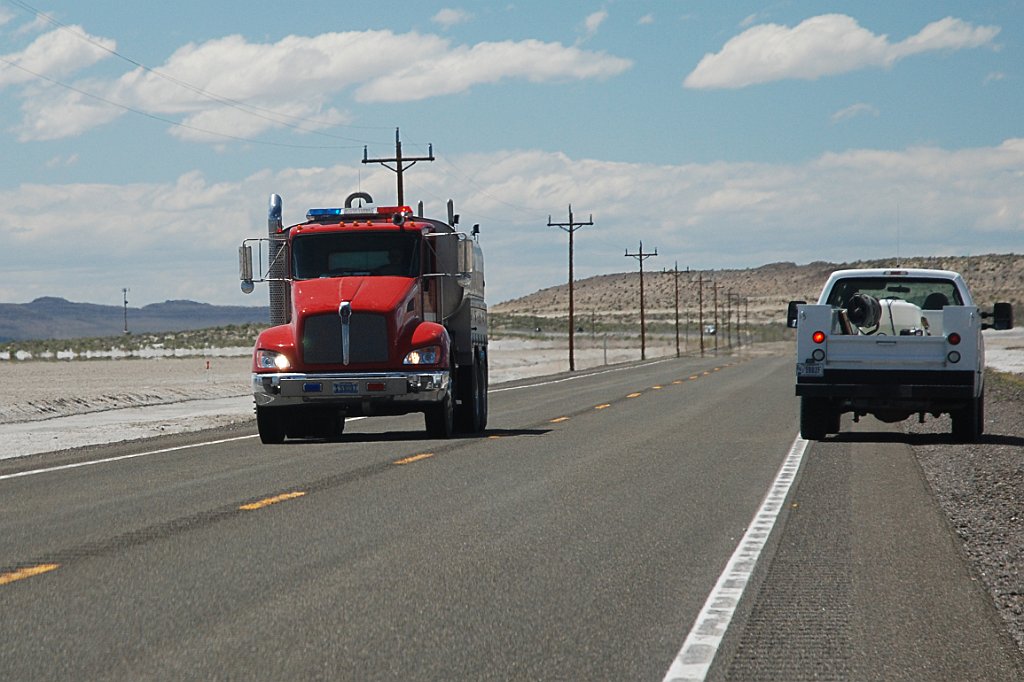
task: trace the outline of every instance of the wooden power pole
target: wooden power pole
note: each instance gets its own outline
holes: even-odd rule
[[[569,253],[568,275],[569,303],[568,321],[569,327],[568,345],[569,349],[569,371],[575,371],[574,352],[574,337],[575,333],[574,310],[574,233],[579,227],[593,225],[592,214],[587,222],[576,222],[574,219],[571,203],[568,209],[568,223],[552,223],[550,214],[547,226],[552,227],[558,227],[568,233]]]
[[[395,142],[395,158],[383,158],[369,159],[367,149],[364,145],[364,157],[361,163],[379,163],[397,174],[397,184],[398,206],[405,206],[404,191],[404,171],[410,168],[419,161],[435,161],[432,149],[432,144],[428,145],[428,157],[403,157],[399,129],[396,127]],[[393,167],[387,164],[391,163],[397,164]]]
[[[657,256],[657,249],[649,253],[644,253],[641,239],[639,252],[632,254],[626,251],[625,256],[635,258],[639,261],[640,275],[640,307],[641,329],[641,359],[646,360],[646,346],[645,339],[646,335],[645,318],[644,283],[644,278],[643,261],[650,257]]]

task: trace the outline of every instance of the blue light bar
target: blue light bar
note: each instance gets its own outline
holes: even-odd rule
[[[344,215],[344,209],[340,208],[314,208],[308,210],[306,216],[307,220],[317,218]]]

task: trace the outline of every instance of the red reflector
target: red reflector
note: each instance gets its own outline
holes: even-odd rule
[[[947,340],[950,345],[958,345],[961,341],[961,336],[957,333],[953,332],[948,335]]]
[[[817,331],[813,333],[812,337],[813,343],[820,344],[824,342],[826,337],[825,333],[821,331]]]
[[[367,391],[384,391],[386,387],[386,383],[367,383]]]

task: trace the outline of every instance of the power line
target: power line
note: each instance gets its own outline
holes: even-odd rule
[[[298,131],[351,142],[367,142],[358,139],[337,135],[315,128],[304,127],[284,120],[298,121],[318,126],[340,126],[380,130],[391,126],[354,126],[289,115],[214,93],[152,68],[97,41],[90,36],[63,23],[22,0],[7,0],[7,2],[31,13],[61,30],[89,44],[148,73],[172,83],[210,100],[242,112],[254,117],[291,128]],[[23,70],[67,88],[64,83],[35,74],[27,69]],[[246,139],[227,135],[221,135],[233,139]],[[124,106],[128,111],[139,112]],[[305,146],[299,148],[316,148]]]
[[[0,56],[0,62],[25,72],[37,78],[111,106],[170,125],[210,135],[252,144],[301,149],[348,149],[357,148],[353,145],[346,146],[334,145],[303,145],[265,141],[237,136],[201,128],[173,120],[122,104],[36,72]]]

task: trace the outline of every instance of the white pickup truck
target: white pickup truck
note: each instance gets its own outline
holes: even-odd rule
[[[965,441],[976,441],[984,430],[984,328],[1008,329],[1013,327],[1012,305],[997,302],[992,313],[979,310],[961,276],[956,272],[926,269],[855,269],[835,271],[828,279],[816,304],[791,301],[786,323],[797,330],[796,395],[800,397],[800,426],[802,438],[816,441],[839,431],[841,414],[851,412],[855,421],[868,414],[891,424],[918,414],[922,423],[926,414],[951,416],[953,437]]]

